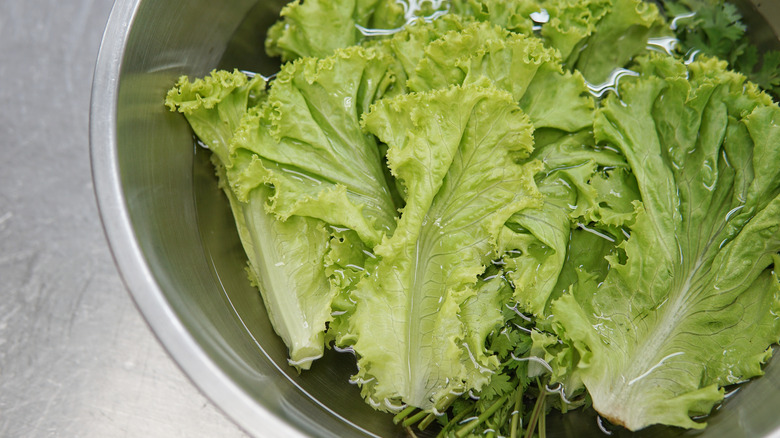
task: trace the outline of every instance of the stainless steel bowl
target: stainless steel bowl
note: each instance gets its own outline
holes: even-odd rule
[[[283,0],[167,1],[118,0],[110,16],[95,72],[91,113],[91,142],[94,180],[103,222],[116,262],[136,303],[160,340],[196,385],[242,427],[254,436],[405,436],[404,432],[393,425],[388,415],[375,413],[361,400],[357,388],[345,383],[355,366],[350,356],[334,353],[315,363],[312,370],[299,375],[286,364],[286,349],[273,332],[258,294],[249,284],[243,270],[245,260],[226,201],[219,190],[204,151],[197,149],[185,119],[164,109],[163,97],[179,75],[202,76],[221,63],[271,74],[277,66],[262,55],[262,38],[267,27],[275,20]],[[618,436],[780,437],[780,360],[771,361],[764,377],[741,388],[709,419],[710,427],[702,434],[667,428],[654,428],[635,434],[616,430]],[[601,436],[592,415],[585,412],[549,419],[549,437]],[[761,46],[778,46],[776,34],[748,2],[744,3],[749,25]],[[780,26],[780,2],[773,0],[753,1],[776,28]]]

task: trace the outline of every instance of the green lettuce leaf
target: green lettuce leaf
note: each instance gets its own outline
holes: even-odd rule
[[[577,69],[590,83],[597,84],[605,82],[612,71],[625,66],[633,57],[645,51],[648,37],[659,36],[667,33],[665,23],[655,4],[641,0],[618,0],[607,2],[596,0],[584,1],[558,0],[549,2],[550,22],[542,27],[542,35],[550,46],[559,49],[567,67],[572,70]]]
[[[543,163],[542,169],[535,177],[538,188],[545,195],[543,208],[529,208],[515,213],[508,221],[498,244],[507,255],[504,259],[504,272],[515,287],[515,299],[523,310],[540,317],[549,316],[549,304],[556,285],[565,263],[573,228],[586,230],[602,239],[613,242],[623,236],[616,228],[634,220],[634,210],[632,201],[638,199],[636,183],[630,175],[629,167],[624,158],[614,151],[596,146],[591,131],[582,131],[575,133],[539,133],[537,148],[529,158]]]
[[[631,175],[629,165],[623,156],[613,149],[597,145],[592,133],[589,129],[569,134],[557,133],[557,138],[537,132],[537,148],[530,158],[541,161],[544,165],[543,172],[537,175],[537,184],[550,202],[554,202],[558,208],[565,208],[574,224],[585,224],[596,223],[600,226],[620,226],[631,221],[634,216],[633,201],[639,198],[636,182]]]
[[[528,376],[532,378],[546,375],[549,381],[548,388],[556,388],[552,390],[547,389],[548,392],[557,392],[561,395],[554,400],[559,408],[565,413],[566,410],[578,407],[585,403],[586,397],[579,397],[585,392],[584,386],[577,373],[573,372],[580,360],[576,349],[553,334],[542,332],[537,329],[531,331],[530,336],[532,340],[532,344],[529,355],[543,360],[547,366],[537,361],[530,362],[528,366]]]
[[[379,102],[364,118],[365,128],[389,145],[388,160],[391,170],[405,188],[407,202],[395,233],[374,248],[377,260],[367,266],[368,275],[359,283],[353,295],[357,303],[354,315],[350,316],[350,329],[356,340],[354,345],[360,369],[356,380],[362,384],[363,394],[373,406],[386,409],[400,401],[428,410],[447,408],[452,393],[478,389],[487,382],[499,364],[464,333],[464,327],[480,335],[487,330],[467,315],[458,315],[477,292],[477,278],[495,256],[495,245],[500,229],[511,214],[529,205],[538,205],[540,200],[532,179],[535,166],[519,166],[514,160],[528,155],[532,149],[531,124],[509,95],[495,89],[474,85],[400,96]],[[481,324],[493,325],[493,318]]]
[[[610,269],[608,260],[615,259],[625,262],[625,252],[621,247],[621,243],[627,238],[622,232],[625,228],[617,233],[611,233],[607,230],[601,229],[588,229],[577,228],[572,230],[568,244],[566,259],[550,298],[555,300],[565,293],[569,292],[572,287],[578,287],[580,281],[585,282],[594,281],[598,284],[603,281]]]
[[[201,141],[213,152],[212,160],[234,215],[240,239],[248,259],[250,279],[258,286],[274,329],[289,348],[289,363],[299,369],[308,369],[313,361],[323,355],[326,325],[331,318],[331,305],[336,289],[332,288],[325,271],[324,261],[330,235],[321,220],[294,216],[283,222],[266,212],[265,206],[273,192],[268,186],[261,184],[242,191],[240,200],[234,191],[238,184],[232,177],[239,175],[252,163],[251,156],[238,145],[259,102],[265,98],[264,83],[259,76],[250,80],[241,72],[215,71],[208,77],[191,82],[185,76],[169,91],[166,102],[170,109],[182,112]]]
[[[462,338],[465,343],[464,348],[473,355],[477,352],[475,356],[483,362],[491,362],[495,359],[488,359],[486,342],[493,331],[501,326],[504,321],[502,310],[512,294],[511,285],[498,273],[487,270],[485,274],[490,273],[479,278],[474,286],[474,293],[462,304],[459,316],[463,326],[463,333]]]
[[[286,64],[273,82],[265,105],[250,114],[251,129],[246,129],[236,143],[251,154],[251,163],[234,180],[238,183],[237,195],[241,200],[243,192],[261,184],[271,184],[275,190],[274,196],[270,198],[268,208],[282,220],[294,215],[318,218],[330,224],[354,230],[370,246],[378,244],[384,234],[391,234],[396,224],[396,207],[385,177],[383,158],[375,138],[362,132],[360,117],[376,99],[382,96],[393,79],[388,69],[392,62],[388,56],[372,49],[353,47],[323,59],[305,58]]]
[[[545,48],[539,39],[517,34],[510,34],[503,28],[485,23],[476,23],[466,27],[462,32],[451,32],[430,44],[425,50],[425,56],[421,59],[408,83],[413,92],[441,88],[454,84],[468,84],[480,82],[486,78],[499,88],[510,92],[519,103],[521,108],[530,116],[536,128],[554,128],[572,132],[592,125],[593,101],[589,95],[582,76],[577,73],[563,73],[559,58],[554,50]]]
[[[549,15],[549,21],[542,26],[541,34],[548,45],[558,50],[566,66],[573,67],[579,55],[579,50],[584,46],[587,39],[595,32],[600,21],[611,9],[611,2],[607,0],[548,0],[543,3]]]
[[[232,72],[213,70],[209,76],[192,81],[186,76],[181,77],[173,88],[168,91],[165,103],[170,110],[182,113],[201,142],[218,156],[223,164],[229,167],[231,162],[229,145],[234,133],[238,128],[247,110],[266,98],[265,81],[259,75],[251,79],[236,69]]]
[[[448,14],[430,22],[419,20],[405,26],[402,31],[395,34],[390,38],[373,40],[364,42],[366,46],[384,50],[396,60],[393,69],[397,79],[392,90],[395,94],[403,94],[409,92],[406,85],[408,78],[412,77],[418,64],[423,57],[425,48],[432,42],[440,38],[449,32],[462,30],[468,22],[465,18],[454,14]]]
[[[408,83],[410,88],[418,91],[445,87],[452,83],[475,83],[487,79],[500,88],[510,92],[538,128],[549,128],[545,136],[553,139],[536,150],[533,157],[545,164],[536,179],[541,191],[546,195],[544,208],[527,209],[514,215],[501,234],[500,247],[511,256],[505,258],[505,271],[515,287],[515,297],[523,309],[537,315],[545,314],[553,287],[564,262],[572,222],[604,221],[618,225],[631,219],[634,213],[631,201],[638,196],[632,185],[627,163],[614,152],[596,148],[591,133],[584,131],[569,135],[558,130],[575,131],[592,126],[593,104],[581,75],[563,72],[555,51],[544,48],[540,40],[520,35],[510,35],[505,29],[485,23],[475,23],[458,32],[451,32],[429,44]]]
[[[290,2],[281,11],[281,19],[269,29],[265,43],[266,51],[270,56],[281,56],[283,61],[289,61],[304,57],[325,57],[330,55],[337,49],[346,48],[355,45],[365,38],[356,25],[366,28],[393,29],[405,24],[404,9],[401,4],[393,0],[307,0]]]
[[[266,213],[264,207],[272,191],[267,186],[260,186],[250,192],[247,202],[239,201],[227,186],[224,190],[229,200],[243,247],[248,257],[250,277],[260,291],[274,330],[282,339],[289,350],[289,363],[299,369],[309,369],[313,361],[321,357],[324,351],[326,324],[332,319],[331,304],[337,291],[329,282],[325,270],[324,261],[330,236],[323,222],[312,218],[294,216],[283,222],[276,219],[272,214]],[[221,180],[225,182],[226,176],[220,172]]]
[[[330,227],[333,231],[328,250],[324,259],[324,267],[332,288],[337,291],[331,306],[333,319],[329,324],[326,336],[328,343],[332,340],[337,345],[346,347],[354,343],[354,338],[349,331],[349,316],[354,313],[356,303],[352,293],[366,273],[365,269],[366,261],[376,257],[354,231]]]
[[[532,34],[533,22],[530,15],[541,10],[538,0],[450,0],[450,11],[451,13],[469,17],[481,22],[491,23],[513,32],[525,34]]]
[[[595,276],[582,275],[575,286],[553,304],[553,313],[564,337],[570,338],[582,357],[576,370],[593,399],[593,407],[610,421],[635,430],[657,423],[697,429],[705,426],[690,417],[705,414],[724,396],[719,388],[761,374],[761,364],[770,356],[769,346],[780,338],[780,285],[773,270],[780,247],[780,177],[778,149],[780,110],[739,75],[725,71],[725,63],[709,60],[693,63],[687,67],[669,57],[652,56],[639,62],[643,77],[623,84],[619,99],[612,95],[596,115],[595,139],[623,152],[635,175],[642,202],[635,202],[636,217],[627,240],[620,245],[626,256],[609,256],[609,270],[602,282]]]
[[[520,304],[520,308],[535,315],[541,316],[546,313],[549,298],[565,260],[567,243],[571,228],[567,209],[557,206],[555,202],[560,197],[553,200],[546,199],[542,208],[528,208],[517,213],[510,218],[500,234],[499,245],[507,255],[503,257],[504,273],[514,287],[514,300]]]
[[[501,27],[489,23],[477,22],[466,26],[461,32],[450,32],[423,48],[423,55],[415,66],[414,73],[409,76],[408,85],[411,91],[424,91],[442,88],[455,84],[462,84],[464,77],[464,72],[457,68],[458,60],[469,57],[486,43],[493,40],[503,40],[509,36],[509,32]]]

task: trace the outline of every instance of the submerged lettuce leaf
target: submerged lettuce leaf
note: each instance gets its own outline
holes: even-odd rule
[[[592,125],[593,101],[589,95],[582,76],[577,73],[563,72],[558,55],[552,50],[544,47],[540,39],[517,34],[511,34],[502,28],[486,23],[476,23],[466,27],[462,32],[451,32],[429,45],[408,83],[412,91],[421,91],[445,87],[451,84],[468,84],[480,82],[486,78],[499,88],[510,92],[534,123],[535,128],[554,128],[572,132]]]
[[[533,21],[530,17],[532,13],[540,11],[541,6],[537,0],[450,0],[450,12],[454,14],[471,17],[477,21],[489,23],[500,26],[503,28],[516,33],[531,34],[533,27]]]
[[[389,57],[375,50],[352,47],[324,59],[306,58],[286,64],[272,84],[266,104],[251,115],[251,125],[236,142],[252,154],[252,163],[237,176],[242,191],[263,184],[270,184],[276,189],[268,208],[282,220],[294,215],[318,218],[330,224],[353,229],[369,245],[377,244],[383,235],[392,233],[396,220],[396,207],[385,177],[383,160],[375,138],[362,132],[359,119],[372,102],[382,95],[393,79],[388,69],[392,61]]]
[[[507,255],[503,258],[504,274],[514,287],[514,299],[524,311],[540,316],[545,315],[549,297],[565,261],[567,242],[571,228],[568,213],[565,208],[558,206],[556,202],[545,199],[545,202],[541,208],[530,208],[522,210],[511,217],[501,232],[499,245]]]
[[[289,61],[304,57],[325,57],[331,55],[335,50],[352,46],[361,41],[364,37],[356,26],[367,28],[394,29],[404,24],[404,10],[400,4],[393,0],[308,0],[304,1],[296,0],[286,5],[281,12],[282,19],[269,29],[265,45],[267,53],[271,56],[281,56],[284,61]]]
[[[396,60],[392,70],[396,76],[393,92],[397,94],[403,94],[409,92],[407,85],[408,78],[413,77],[416,67],[425,54],[425,48],[432,42],[437,40],[450,32],[462,31],[469,21],[458,15],[448,14],[430,22],[418,21],[406,25],[403,30],[386,39],[366,41],[364,45],[385,51]]]
[[[508,91],[530,117],[536,128],[549,127],[574,131],[592,125],[593,105],[581,76],[563,72],[556,55],[552,50],[544,48],[540,40],[520,35],[511,35],[503,28],[486,23],[475,23],[458,32],[451,32],[429,45],[408,82],[410,89],[418,91],[441,88],[454,84],[472,84],[487,79],[500,88]],[[569,188],[547,191],[544,207],[524,209],[513,216],[508,227],[502,229],[499,242],[501,253],[507,252],[505,271],[515,288],[515,298],[525,310],[538,315],[543,313],[553,286],[564,261],[566,244],[570,230],[569,214],[565,206],[576,203],[576,194]],[[545,166],[541,171],[548,172],[553,170]],[[582,164],[575,159],[574,166]]]
[[[595,146],[595,141],[588,130],[570,134],[563,133],[539,135],[538,147],[530,158],[541,162],[544,166],[535,178],[540,191],[545,195],[543,207],[525,209],[511,216],[502,232],[500,246],[509,255],[504,258],[504,272],[515,288],[514,298],[524,310],[540,317],[548,317],[550,299],[559,295],[554,289],[566,261],[573,229],[584,230],[607,241],[614,242],[623,236],[617,228],[631,222],[635,215],[632,201],[638,199],[636,183],[630,175],[628,165],[623,157],[613,151]]]
[[[551,9],[551,26],[543,28],[543,36],[549,39],[553,47],[560,48],[568,68],[578,70],[590,83],[599,84],[606,81],[612,71],[625,66],[635,56],[645,51],[648,38],[669,33],[656,5],[651,2],[640,0],[615,0],[608,3],[608,10],[603,10],[604,2],[596,1],[572,2],[572,0],[553,1],[559,7]],[[577,37],[583,38],[575,43]]]
[[[570,67],[574,66],[579,55],[579,50],[596,30],[599,23],[611,9],[611,0],[546,0],[544,5],[550,17],[548,23],[542,26],[541,34],[548,44],[558,50],[565,64]]]
[[[323,355],[326,324],[331,318],[330,304],[336,292],[329,283],[323,262],[328,247],[329,235],[322,221],[304,217],[293,217],[283,223],[266,211],[265,206],[273,190],[262,184],[241,191],[242,197],[238,198],[235,193],[239,183],[230,177],[238,175],[252,162],[237,144],[244,135],[250,114],[255,111],[254,106],[265,98],[264,83],[259,76],[250,80],[242,73],[218,71],[205,78],[192,81],[183,76],[168,94],[166,102],[170,109],[182,112],[201,141],[214,153],[212,157],[222,187],[228,198],[236,223],[239,236],[248,258],[250,277],[259,289],[274,329],[289,348],[289,363],[300,369],[308,369],[313,361]]]
[[[532,147],[530,122],[510,96],[491,87],[467,86],[402,96],[378,102],[364,120],[366,128],[390,146],[388,153],[389,166],[406,190],[406,204],[395,233],[374,248],[377,260],[367,267],[368,275],[358,285],[353,295],[358,305],[349,321],[360,370],[356,380],[363,383],[363,394],[375,407],[386,401],[407,403],[427,410],[445,408],[451,392],[481,388],[499,364],[467,338],[463,328],[471,326],[476,333],[485,333],[484,328],[474,327],[470,316],[465,322],[459,314],[463,305],[474,297],[477,278],[495,255],[495,243],[506,219],[514,212],[540,200],[532,180],[534,167],[515,165],[515,159],[528,155]]]
[[[177,111],[185,115],[192,129],[204,145],[217,154],[223,164],[229,167],[231,162],[229,146],[234,133],[238,128],[249,107],[256,106],[258,102],[266,98],[264,81],[261,75],[251,79],[236,69],[232,72],[214,70],[209,76],[192,81],[186,76],[181,77],[173,88],[168,91],[165,102],[166,106],[172,111]]]
[[[354,231],[334,227],[330,227],[333,232],[324,261],[326,274],[336,294],[331,304],[333,318],[329,323],[326,335],[326,342],[338,346],[348,346],[352,341],[349,330],[349,316],[354,313],[356,302],[352,297],[352,293],[359,282],[366,274],[365,268],[367,260],[375,259],[376,257]]]
[[[595,125],[596,139],[622,151],[635,174],[642,201],[635,203],[637,214],[628,239],[622,246],[626,257],[609,256],[610,269],[602,281],[584,277],[553,305],[553,313],[566,337],[572,339],[582,358],[577,371],[591,395],[594,408],[611,421],[633,430],[657,423],[690,428],[705,427],[689,417],[708,413],[724,394],[719,388],[761,374],[761,364],[772,354],[768,347],[780,338],[780,285],[772,268],[780,248],[780,172],[779,168],[780,110],[739,75],[726,71],[725,64],[709,59],[686,66],[668,57],[653,56],[639,63],[645,77],[623,84],[620,101],[612,95],[598,112]]]
[[[537,129],[545,129],[545,144],[534,152],[533,158],[542,162],[543,166],[536,178],[541,191],[546,195],[543,208],[528,208],[514,215],[501,233],[500,246],[509,256],[505,258],[505,273],[515,287],[515,298],[524,310],[540,316],[546,313],[549,298],[566,258],[566,248],[572,224],[603,220],[618,226],[634,217],[633,207],[630,202],[638,196],[632,186],[625,160],[612,151],[596,148],[591,134],[582,128],[592,127],[594,103],[580,74],[563,72],[557,54],[535,38],[511,34],[500,27],[485,23],[474,23],[457,32],[450,32],[429,44],[408,83],[410,89],[417,91],[441,88],[453,84],[471,84],[486,80],[511,93],[531,119]]]
[[[321,357],[324,353],[326,324],[331,320],[331,304],[338,289],[332,288],[328,279],[323,261],[328,249],[329,234],[323,222],[315,219],[295,216],[283,222],[266,212],[264,207],[272,190],[265,186],[260,186],[250,192],[246,202],[239,201],[228,187],[224,188],[234,216],[241,241],[248,258],[250,277],[260,291],[272,325],[289,349],[289,363],[299,369],[309,369],[313,361]],[[224,174],[220,173],[222,182],[226,180]]]

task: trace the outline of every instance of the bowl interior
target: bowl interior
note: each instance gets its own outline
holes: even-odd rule
[[[358,388],[346,382],[356,368],[351,355],[331,352],[300,375],[286,363],[287,349],[271,328],[258,292],[249,283],[243,270],[246,262],[227,201],[219,188],[206,151],[198,147],[183,117],[169,112],[162,104],[166,92],[183,73],[198,78],[216,67],[245,69],[268,75],[278,71],[279,61],[264,56],[263,43],[266,29],[274,22],[285,0],[233,0],[228,8],[221,2],[194,0],[185,2],[119,1],[115,11],[123,9],[131,27],[118,33],[124,52],[111,55],[119,65],[115,114],[92,114],[93,120],[114,117],[114,145],[93,144],[93,155],[111,157],[123,203],[114,207],[101,200],[101,210],[117,261],[135,298],[153,329],[188,374],[220,407],[251,434],[287,436],[293,431],[313,436],[406,436],[406,432],[392,424],[390,415],[375,412],[361,400]],[[669,437],[686,435],[748,437],[768,435],[780,425],[775,406],[780,406],[780,365],[775,360],[767,365],[765,377],[741,387],[709,419],[710,426],[702,433],[659,427],[632,434],[615,428],[615,436]],[[548,422],[548,437],[601,436],[593,411],[585,410],[563,416],[552,415]],[[778,47],[778,39],[748,1],[742,3],[752,33],[762,47]],[[124,249],[115,237],[116,221],[127,220],[131,228],[129,238],[139,251],[139,257],[121,256]],[[138,265],[149,271],[149,279],[128,278]],[[96,187],[106,183],[98,178],[103,170],[96,170]],[[281,420],[274,429],[268,418]],[[780,25],[780,12],[770,19]],[[109,27],[128,25],[112,20]],[[109,62],[107,54],[101,53],[101,63]]]

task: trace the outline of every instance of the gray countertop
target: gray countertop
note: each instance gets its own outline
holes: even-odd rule
[[[89,159],[88,118],[92,74],[101,37],[112,3],[108,0],[9,0],[0,2],[0,150],[4,153],[0,163],[0,437],[78,437],[244,437],[244,433],[203,397],[166,354],[138,312],[123,285],[111,257],[102,229],[93,193]]]

